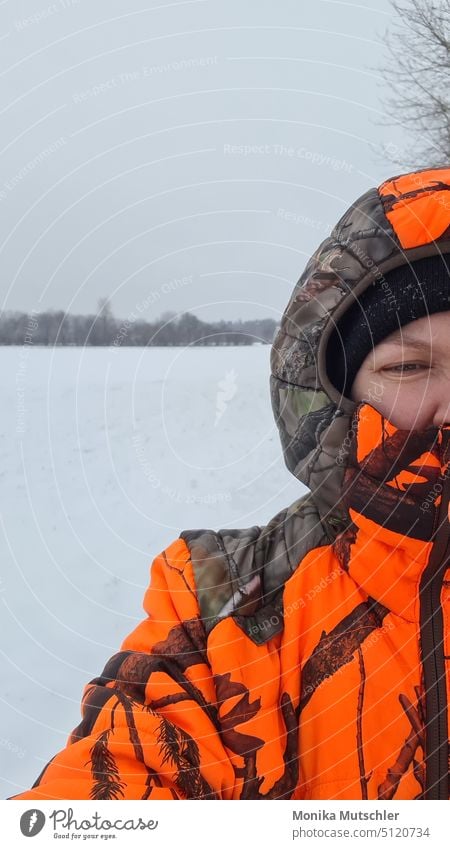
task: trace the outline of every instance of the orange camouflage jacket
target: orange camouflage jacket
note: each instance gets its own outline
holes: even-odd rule
[[[398,430],[367,399],[358,404],[340,396],[326,374],[326,346],[334,321],[368,285],[382,285],[384,272],[421,256],[450,252],[450,169],[429,169],[396,177],[367,192],[350,207],[311,258],[288,303],[271,352],[271,397],[287,467],[311,490],[261,528],[186,531],[153,560],[150,585],[143,600],[146,616],[83,692],[81,722],[28,790],[12,799],[449,799],[450,591],[450,426],[419,431]]]

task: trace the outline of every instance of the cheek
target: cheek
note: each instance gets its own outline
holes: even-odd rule
[[[352,399],[357,402],[364,401],[371,405],[396,427],[402,429],[418,429],[427,426],[432,393],[429,385],[427,390],[421,380],[403,384],[385,379],[379,374],[368,373],[361,369],[354,381],[351,394]]]
[[[380,374],[368,374],[361,370],[358,374],[352,387],[352,399],[359,403],[363,400],[374,408],[396,427],[404,429],[410,429],[414,420],[414,415],[417,415],[417,387],[415,395],[412,385],[402,385],[384,380]]]
[[[360,370],[352,385],[351,398],[358,403],[364,401],[368,403],[381,412],[383,404],[390,403],[390,396],[392,396],[392,387],[386,387],[382,379],[378,376],[373,376]]]
[[[422,387],[412,384],[406,385],[382,383],[382,390],[377,401],[370,403],[396,427],[400,429],[420,429],[426,426],[428,419],[428,404],[426,396],[422,397]]]

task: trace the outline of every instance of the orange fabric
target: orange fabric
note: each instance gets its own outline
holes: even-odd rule
[[[419,581],[433,551],[433,544],[374,521],[355,508],[350,508],[354,527],[331,544],[309,551],[284,587],[284,631],[261,645],[254,644],[231,615],[217,623],[206,640],[201,624],[189,552],[183,540],[178,539],[153,561],[150,586],[145,595],[146,619],[124,640],[119,654],[110,659],[101,677],[88,684],[83,694],[82,721],[64,748],[48,765],[35,788],[13,797],[17,799],[111,798],[142,799],[188,798],[408,799],[420,797],[424,771],[423,727],[424,717],[419,631]],[[356,423],[356,452],[362,463],[379,445],[384,419],[369,405],[362,405]],[[449,656],[450,568],[441,590],[448,675]],[[444,463],[436,469],[436,454],[418,450],[426,462],[409,464],[422,470],[415,485],[422,486],[419,479],[447,469]],[[364,479],[361,466],[356,486]],[[395,437],[396,429],[389,425],[388,433]],[[349,496],[358,504],[358,494]]]
[[[401,246],[406,249],[427,244],[447,234],[450,240],[449,216],[450,204],[450,169],[433,169],[413,172],[385,181],[379,188],[379,193],[383,203],[385,213],[398,237]]]

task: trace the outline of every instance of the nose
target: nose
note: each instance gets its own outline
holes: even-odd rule
[[[437,410],[433,418],[433,426],[439,428],[446,427],[450,426],[450,401],[447,406],[442,409],[442,404],[440,409]]]
[[[424,406],[423,412],[427,411],[427,417],[433,427],[440,428],[450,426],[450,372],[441,372],[438,377],[437,373],[428,383],[422,399]]]

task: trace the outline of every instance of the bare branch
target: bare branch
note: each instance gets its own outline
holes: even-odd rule
[[[383,68],[375,68],[389,88],[389,95],[384,98],[384,107],[388,126],[400,125],[409,127],[411,135],[408,154],[413,156],[426,166],[439,164],[450,159],[450,5],[448,0],[404,0],[392,0],[391,4],[396,16],[393,26],[383,35],[388,58]],[[397,150],[391,158],[396,164],[411,165],[404,161],[405,153],[399,161]],[[387,125],[383,119],[379,123]]]

